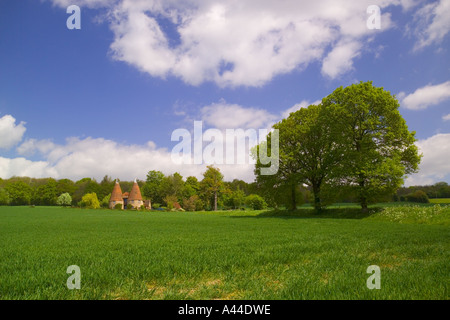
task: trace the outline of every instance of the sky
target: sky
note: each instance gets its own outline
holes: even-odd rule
[[[159,170],[168,175],[178,171],[185,177],[192,175],[201,178],[207,164],[177,163],[171,153],[180,141],[171,136],[178,128],[190,132],[193,140],[202,138],[194,135],[194,121],[202,123],[203,141],[209,128],[223,134],[227,129],[266,129],[299,108],[318,103],[337,88],[368,80],[396,96],[400,103],[400,111],[410,130],[416,132],[417,144],[423,156],[419,172],[405,178],[405,185],[421,185],[450,180],[450,0],[423,1],[405,0],[318,0],[314,1],[292,0],[179,1],[139,0],[0,0],[0,178],[6,179],[15,176],[66,178],[76,180],[86,177],[101,180],[104,175],[123,180],[144,179],[149,170]],[[218,164],[226,180],[241,179],[251,183],[254,179],[252,162],[237,164]],[[72,4],[80,7],[79,13],[68,9]],[[379,20],[373,8],[373,4],[379,8]],[[68,28],[78,21],[81,28]],[[223,142],[217,134],[215,142]]]

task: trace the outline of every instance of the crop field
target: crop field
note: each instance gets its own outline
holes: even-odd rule
[[[436,199],[430,199],[430,203],[437,204],[450,204],[450,198],[440,198]]]
[[[449,299],[450,259],[450,206],[441,205],[423,206],[374,206],[368,214],[361,214],[358,208],[338,206],[318,214],[306,207],[293,212],[281,211],[232,211],[191,213],[187,212],[148,212],[80,209],[52,207],[0,207],[0,299],[269,299]],[[70,265],[78,265],[81,273],[81,289],[69,290],[66,284],[70,275],[66,271]],[[370,275],[366,269],[373,264],[379,266],[381,288],[369,290],[366,284]]]

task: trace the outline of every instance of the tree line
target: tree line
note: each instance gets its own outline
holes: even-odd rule
[[[242,180],[235,179],[230,182],[224,181],[223,176],[219,169],[209,165],[203,174],[203,178],[199,180],[193,176],[189,176],[184,179],[181,174],[177,173],[166,175],[161,171],[153,170],[148,172],[146,179],[137,181],[144,199],[151,199],[153,209],[163,208],[172,209],[178,205],[187,211],[230,209],[239,209],[247,207],[254,209],[265,209],[267,205],[263,198],[257,194],[254,183],[248,183]],[[91,178],[84,178],[74,182],[69,179],[56,180],[52,178],[39,179],[26,177],[14,177],[4,180],[0,178],[0,205],[41,205],[45,206],[64,205],[83,207],[108,207],[111,194],[115,181],[110,176],[106,176],[99,182]],[[130,192],[134,181],[120,181],[122,192]]]

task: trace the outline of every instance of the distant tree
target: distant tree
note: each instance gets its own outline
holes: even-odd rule
[[[9,195],[8,194],[4,188],[0,188],[0,205],[9,205],[10,201]]]
[[[56,203],[57,205],[62,206],[70,206],[72,203],[72,199],[69,193],[63,193],[57,198]]]
[[[51,206],[56,204],[57,196],[58,198],[57,184],[56,180],[52,179],[48,179],[46,184],[43,184],[39,186],[35,189],[34,194],[32,200],[33,204],[40,205],[46,205]]]
[[[184,183],[183,188],[181,192],[184,199],[187,199],[191,197],[191,196],[198,195],[199,190],[200,186],[199,182],[197,178],[193,176],[189,176]]]
[[[102,199],[112,192],[114,185],[115,181],[112,180],[112,178],[106,175],[105,175],[99,185],[99,191],[97,194],[100,200],[101,199]]]
[[[162,196],[166,197],[167,196],[175,196],[178,200],[182,199],[182,193],[184,185],[183,177],[178,173],[176,171],[175,173],[164,178],[162,181],[160,188]]]
[[[142,189],[142,192],[145,197],[149,199],[153,202],[155,203],[159,203],[163,202],[163,200],[162,185],[165,177],[163,173],[160,171],[158,171],[153,170],[148,172],[147,176],[146,181]]]
[[[13,205],[29,205],[31,201],[32,195],[32,189],[29,185],[24,182],[19,180],[20,181],[13,182],[6,185],[5,189],[8,194],[10,200],[10,204]]]
[[[95,209],[100,208],[100,204],[97,196],[96,193],[88,193],[83,196],[81,202],[81,206],[86,208]]]
[[[68,179],[61,179],[57,181],[56,190],[57,188],[57,194],[69,193],[71,196],[75,191],[76,189],[75,184],[72,180]]]
[[[232,191],[231,189],[229,193],[228,193],[224,200],[225,205],[230,208],[234,209],[238,209],[244,204],[246,195],[245,194],[238,186],[236,190]]]
[[[103,198],[100,203],[101,207],[104,208],[109,208],[109,203],[111,195],[111,193],[109,194],[104,197]]]
[[[426,193],[425,192],[421,190],[418,190],[413,193],[409,194],[406,196],[406,200],[410,202],[427,203],[429,203],[430,202],[428,197]]]
[[[205,198],[213,204],[213,210],[217,212],[218,197],[222,190],[223,184],[223,176],[218,168],[213,167],[215,166],[209,165],[211,166],[207,166],[207,170],[204,172],[202,181],[200,183],[200,189]]]

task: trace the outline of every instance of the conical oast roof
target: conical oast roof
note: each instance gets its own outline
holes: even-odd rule
[[[139,186],[136,181],[135,181],[129,195],[128,199],[129,201],[134,200],[143,200],[140,190]]]
[[[112,192],[110,199],[110,201],[122,201],[122,191],[119,183],[116,181],[115,185]]]

